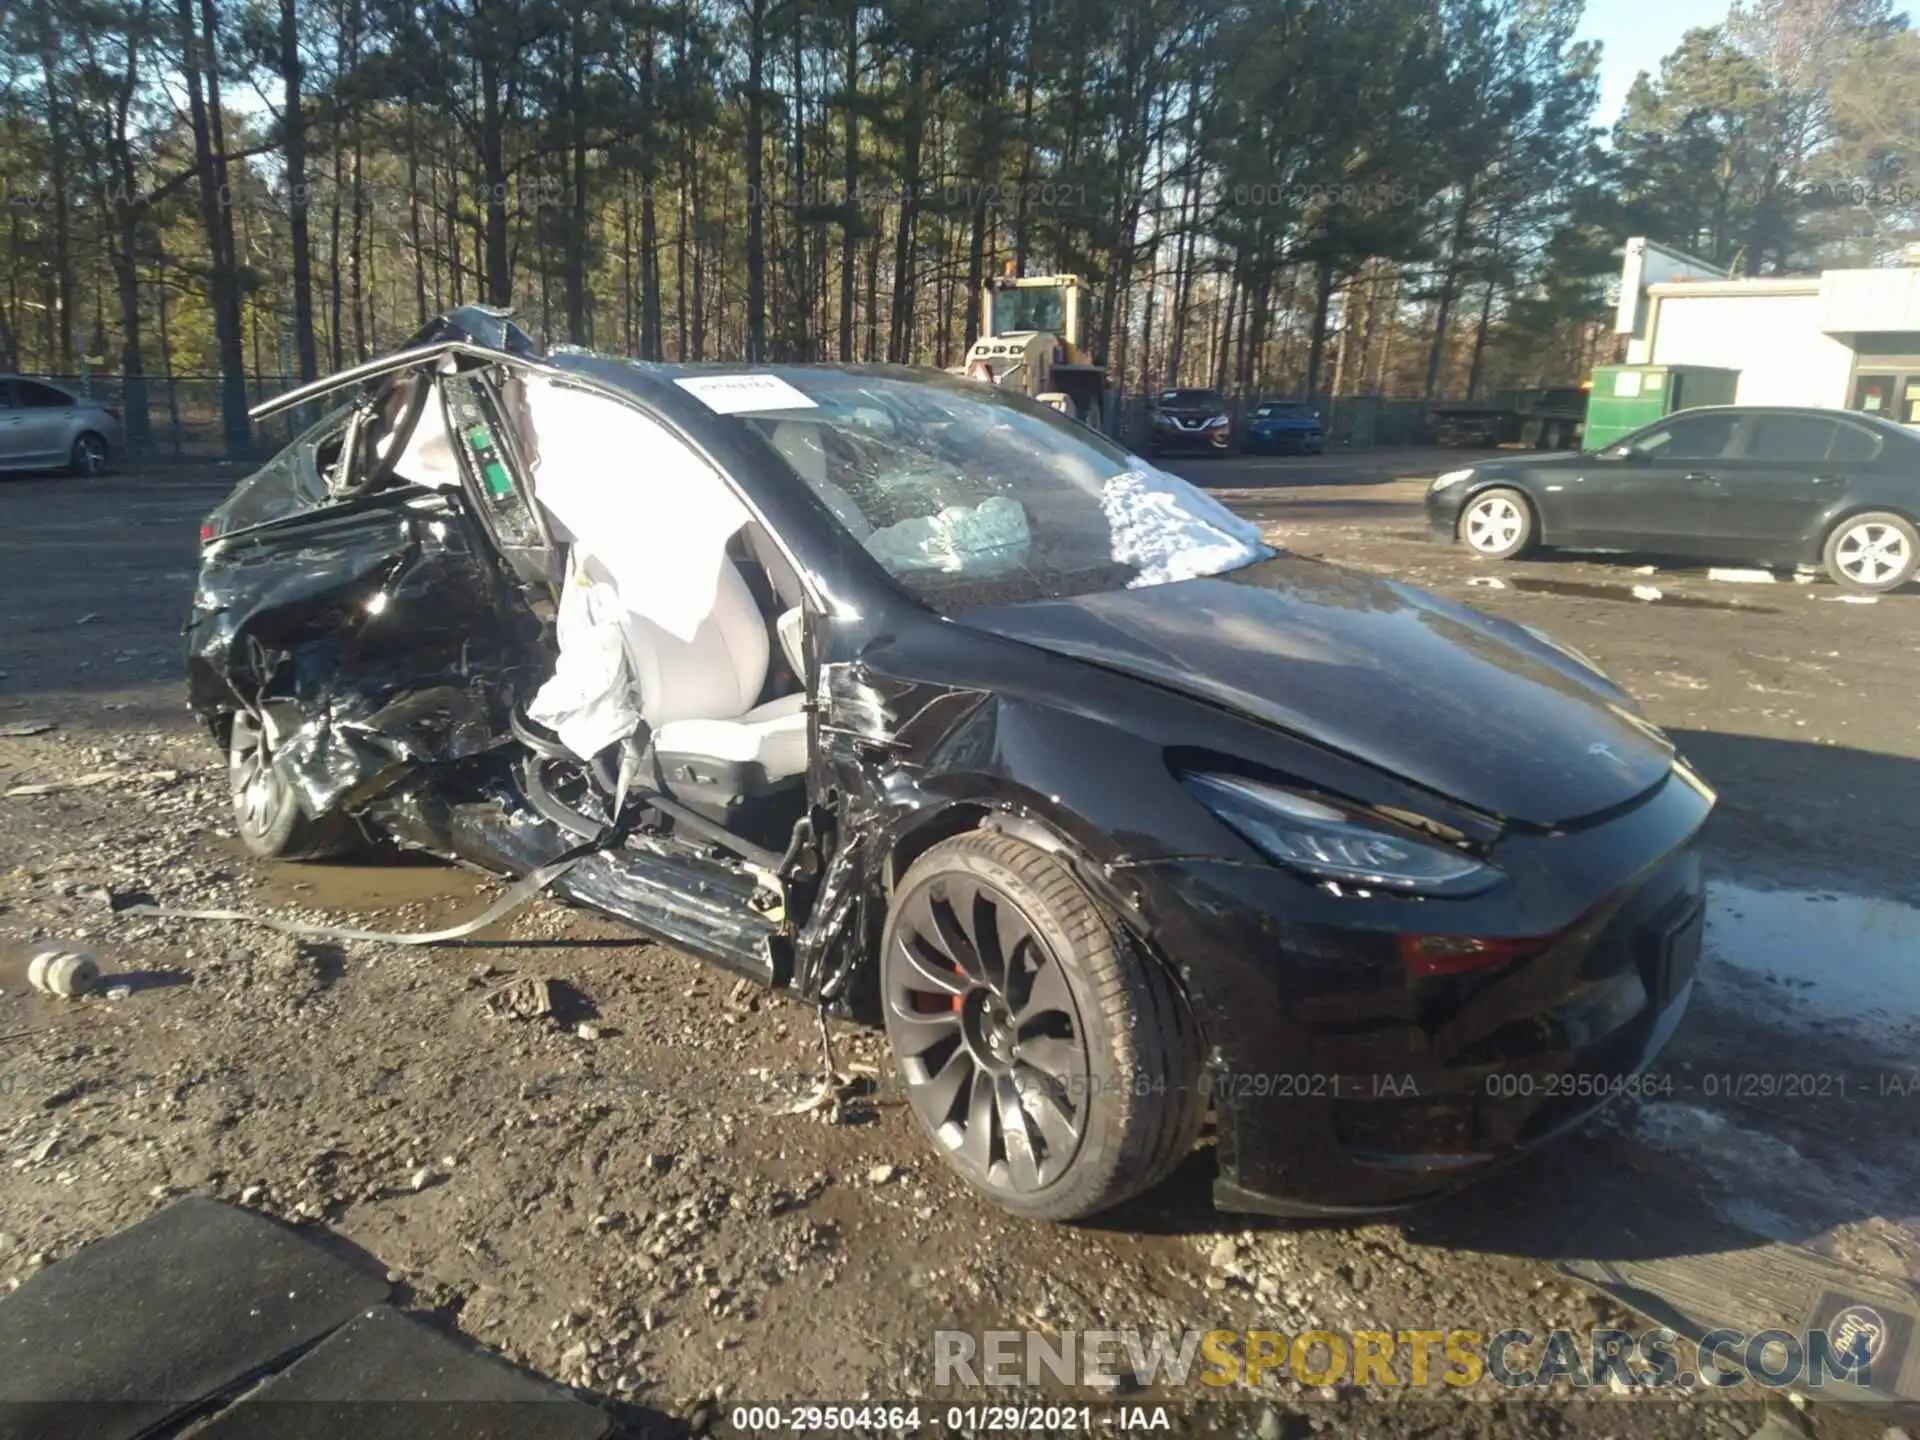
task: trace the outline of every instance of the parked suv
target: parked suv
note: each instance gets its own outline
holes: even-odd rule
[[[18,376],[0,375],[0,471],[64,469],[80,475],[102,474],[113,455],[123,449],[124,433],[118,412],[94,400],[80,398],[54,385]]]

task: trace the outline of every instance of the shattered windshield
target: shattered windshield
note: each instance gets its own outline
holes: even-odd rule
[[[793,392],[781,406],[741,414],[890,574],[933,607],[947,613],[974,607],[1164,583],[1232,570],[1269,554],[1256,528],[1205,494],[1050,410],[945,379],[919,382],[839,372],[791,370],[781,376]]]

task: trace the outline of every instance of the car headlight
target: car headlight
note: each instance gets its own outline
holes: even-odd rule
[[[1208,429],[1223,427],[1229,424],[1229,418],[1226,416],[1217,416],[1208,420],[1203,428]]]
[[[1275,862],[1317,879],[1423,896],[1464,896],[1482,892],[1503,878],[1497,869],[1455,848],[1375,824],[1328,804],[1265,783],[1227,774],[1200,773],[1182,776],[1185,785],[1215,815]]]
[[[1473,468],[1469,467],[1447,472],[1438,476],[1432,481],[1431,490],[1437,492],[1445,489],[1461,481],[1471,478],[1475,472]]]

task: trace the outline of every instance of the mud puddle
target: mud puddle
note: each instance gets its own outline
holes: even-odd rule
[[[345,912],[386,910],[412,906],[464,905],[481,900],[492,882],[476,872],[429,858],[406,855],[379,855],[342,862],[292,862],[261,865],[262,883],[254,893],[255,903],[270,907],[293,905]],[[229,849],[238,859],[242,853],[236,840]]]

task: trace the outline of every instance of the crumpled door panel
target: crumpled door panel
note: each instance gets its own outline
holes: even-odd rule
[[[481,753],[508,738],[511,708],[536,687],[553,662],[539,624],[507,584],[459,499],[445,494],[391,492],[234,537],[208,553],[187,641],[191,704],[208,717],[273,700],[290,700],[300,718],[292,729],[281,726],[271,763],[296,784],[314,815],[367,798],[413,765],[456,760]]]

